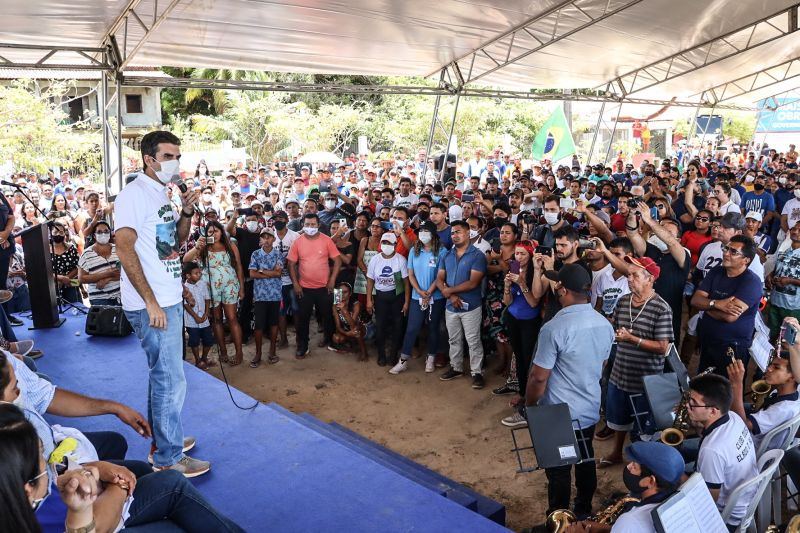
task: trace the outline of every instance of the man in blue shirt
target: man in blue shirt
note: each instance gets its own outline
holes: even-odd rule
[[[256,368],[261,364],[263,331],[267,330],[270,337],[270,353],[268,359],[269,364],[277,363],[279,359],[276,353],[276,347],[282,295],[283,254],[273,246],[275,239],[274,229],[266,228],[261,231],[259,239],[260,248],[253,252],[248,267],[250,277],[254,280],[254,299],[255,334],[256,356],[250,364],[251,368]]]
[[[447,329],[449,336],[451,368],[439,377],[443,381],[448,381],[463,375],[463,351],[462,338],[465,337],[469,348],[471,373],[473,377],[472,388],[481,389],[486,384],[482,375],[482,366],[484,354],[480,333],[482,317],[481,294],[481,282],[486,272],[486,255],[470,244],[470,227],[464,220],[452,222],[451,233],[453,248],[443,257],[437,277],[437,286],[447,300],[445,315]]]
[[[734,235],[723,249],[722,264],[709,271],[692,298],[691,305],[704,312],[698,326],[698,337],[701,343],[701,354],[698,373],[714,365],[718,374],[725,375],[727,366],[730,362],[730,352],[747,367],[749,360],[749,349],[752,341],[756,315],[762,294],[762,284],[760,278],[748,268],[750,263],[756,259],[756,245],[752,239],[743,235]]]
[[[775,200],[772,194],[765,190],[765,177],[761,175],[755,178],[752,192],[746,192],[742,197],[741,205],[743,214],[750,212],[757,212],[761,214],[763,220],[762,227],[767,226],[773,218],[776,207]]]
[[[554,291],[562,308],[556,315],[541,328],[525,396],[526,406],[568,403],[572,420],[577,420],[576,438],[587,444],[587,459],[594,456],[592,444],[595,425],[599,419],[601,391],[600,382],[604,361],[608,358],[615,336],[613,328],[605,318],[593,309],[590,303],[592,276],[585,268],[577,264],[566,264],[559,271],[549,270],[543,276],[556,283]],[[597,484],[596,464],[592,461],[575,464],[576,492],[574,511],[579,518],[590,516],[592,509],[592,500]],[[570,509],[571,477],[572,465],[544,469],[548,480],[548,514],[555,509]]]

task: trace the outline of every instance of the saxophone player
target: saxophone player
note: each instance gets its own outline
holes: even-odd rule
[[[764,435],[777,426],[795,417],[800,411],[800,403],[797,389],[798,385],[792,373],[792,368],[789,359],[774,357],[767,369],[763,379],[771,386],[773,392],[764,401],[762,409],[746,414],[743,398],[744,393],[743,386],[746,370],[741,360],[736,360],[728,366],[728,374],[731,384],[733,399],[731,410],[740,416],[752,434],[753,442],[757,449]],[[776,440],[781,440],[782,435],[778,435]]]
[[[623,481],[631,496],[641,499],[636,503],[628,504],[621,515],[611,524],[604,524],[593,521],[584,521],[574,524],[567,529],[565,533],[602,533],[606,532],[619,533],[652,533],[656,532],[651,516],[651,511],[675,492],[680,484],[685,468],[684,460],[678,451],[674,448],[659,442],[636,441],[626,448],[625,453],[630,460],[623,471]]]

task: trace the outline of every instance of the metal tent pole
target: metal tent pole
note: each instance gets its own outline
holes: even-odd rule
[[[435,102],[426,149],[426,155],[423,164],[422,175],[417,177],[418,184],[421,179],[423,184],[424,182],[428,165],[428,157],[429,159],[436,125],[438,118],[438,114],[441,98],[441,94],[436,94]],[[444,81],[445,72],[443,68],[441,75],[440,84]]]
[[[613,141],[614,136],[617,128],[619,116],[620,116],[622,107],[624,103],[620,102],[617,114],[613,125],[613,129],[611,130],[611,134],[608,146],[603,163],[605,167],[605,165],[609,159],[610,152],[612,147]]]
[[[592,158],[597,137],[599,132],[600,126],[606,103],[603,102],[599,113],[598,120],[594,134],[592,140],[587,158],[586,164],[591,166],[592,162]]]
[[[444,175],[448,164],[449,151],[456,121],[458,108],[460,100],[461,94],[460,89],[455,96],[456,96],[450,129],[447,140],[446,147],[444,154],[443,163],[439,178],[439,182],[442,183],[444,179]]]
[[[123,167],[122,165],[123,157],[122,150],[123,146],[121,134],[122,132],[122,125],[121,78],[121,73],[117,72],[115,76],[117,105],[116,143],[117,153],[117,169],[118,191],[121,191],[124,185]]]

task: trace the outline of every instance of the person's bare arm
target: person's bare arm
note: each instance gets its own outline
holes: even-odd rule
[[[626,233],[632,244],[635,252],[637,256],[643,256],[646,250],[646,242],[642,237],[638,230],[639,223],[635,215],[635,211],[630,211],[626,221]],[[635,227],[635,229],[630,229]]]
[[[116,269],[112,268],[108,268],[94,273],[90,273],[79,267],[78,272],[78,279],[80,283],[96,283],[101,280],[109,278],[110,279],[115,276]]]
[[[534,363],[531,368],[525,393],[525,406],[531,406],[536,405],[540,399],[544,394],[549,377],[551,373],[551,369],[545,369],[540,367]]]
[[[589,224],[594,227],[597,232],[597,236],[605,242],[607,243],[614,239],[614,235],[606,224],[596,215],[590,210],[585,208],[586,207],[582,201],[578,201],[576,204],[576,209],[578,212],[583,214]]]
[[[59,416],[72,417],[79,417],[112,414],[130,426],[140,434],[146,437],[151,437],[151,430],[146,418],[142,415],[128,406],[112,400],[98,399],[89,397],[61,388],[56,388],[53,399],[47,409],[47,413]]]
[[[686,208],[689,220],[684,220],[682,214],[681,220],[686,223],[691,223],[698,212],[698,210],[695,206],[693,202],[695,193],[694,188],[694,181],[691,181],[686,184],[684,196],[684,204]]]
[[[185,242],[189,235],[191,224],[191,215],[193,214],[194,206],[197,201],[198,197],[197,191],[188,188],[186,193],[181,193],[180,196],[183,208],[182,209],[182,213],[189,215],[188,217],[179,215],[176,232],[176,237],[179,243]],[[190,209],[187,211],[187,207]]]
[[[784,232],[788,234],[789,230],[788,223],[788,215],[781,215],[781,228],[782,228]]]
[[[367,270],[367,266],[364,262],[364,254],[366,249],[366,245],[369,237],[365,237],[361,239],[359,245],[359,249],[357,257],[357,266],[365,275]]]
[[[126,227],[118,229],[115,233],[116,248],[119,259],[128,279],[145,303],[151,327],[166,329],[166,315],[159,305],[153,292],[144,274],[141,263],[135,249],[135,244],[138,237],[136,231],[131,228]]]
[[[332,259],[334,263],[329,277],[328,284],[328,290],[331,294],[335,286],[335,282],[342,265],[342,261],[341,254]]]

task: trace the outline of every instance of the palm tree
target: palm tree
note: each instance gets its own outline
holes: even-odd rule
[[[211,69],[203,68],[201,69],[195,69],[191,72],[190,77],[196,79],[205,79],[221,81],[243,80],[250,81],[272,81],[268,73],[259,71],[254,71],[227,69]],[[213,110],[219,115],[223,114],[226,109],[228,102],[227,94],[225,90],[212,90],[197,88],[186,89],[185,98],[186,105],[198,100],[205,100]]]

